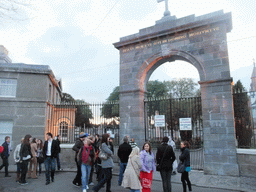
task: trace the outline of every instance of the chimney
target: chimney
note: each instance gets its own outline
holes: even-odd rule
[[[0,45],[0,63],[12,63],[12,61],[8,56],[9,53],[7,49],[2,45]]]

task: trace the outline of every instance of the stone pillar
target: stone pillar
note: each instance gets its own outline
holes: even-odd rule
[[[216,80],[204,82],[199,82],[201,86],[202,102],[203,121],[204,145],[204,173],[207,174],[220,175],[239,176],[239,170],[237,162],[237,158],[235,140],[234,116],[233,111],[233,105],[232,88],[231,84],[233,79],[223,79],[221,80]]]
[[[119,100],[120,104],[120,130],[119,128],[120,143],[124,142],[123,141],[123,137],[129,134],[130,138],[134,138],[136,143],[137,143],[139,148],[141,148],[145,140],[145,136],[144,115],[144,92],[139,90],[135,90],[137,91],[132,91],[120,92]]]

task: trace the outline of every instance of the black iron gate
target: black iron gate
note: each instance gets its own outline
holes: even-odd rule
[[[155,144],[159,143],[164,136],[171,136],[176,143],[178,148],[181,140],[186,140],[190,142],[193,148],[200,148],[202,144],[203,137],[202,122],[202,114],[201,97],[191,97],[189,98],[179,98],[175,99],[171,98],[150,98],[145,101],[145,132],[146,137],[145,139],[150,141],[151,143]],[[192,130],[190,131],[180,131],[180,122],[181,118],[190,118],[191,122]],[[165,119],[165,125],[160,127],[155,126],[155,115],[164,115]]]

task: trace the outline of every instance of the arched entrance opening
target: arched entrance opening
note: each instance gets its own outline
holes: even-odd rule
[[[179,60],[163,63],[154,70],[146,84],[146,90],[144,106],[145,110],[145,130],[146,136],[145,140],[151,141],[151,142],[156,144],[156,146],[160,144],[162,137],[167,136],[174,140],[178,149],[180,146],[180,141],[185,140],[189,141],[193,149],[202,147],[203,136],[202,121],[202,110],[200,93],[201,93],[200,87],[198,83],[200,78],[197,70],[194,66],[187,62]],[[162,122],[155,118],[156,114],[163,116]],[[184,124],[185,120],[189,124]]]

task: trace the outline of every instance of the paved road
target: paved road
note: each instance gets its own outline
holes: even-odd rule
[[[55,182],[50,184],[46,186],[45,183],[45,177],[43,173],[39,178],[40,179],[29,179],[27,180],[29,184],[24,186],[22,186],[15,182],[15,173],[11,173],[12,177],[8,178],[5,178],[3,172],[1,172],[0,175],[0,191],[3,192],[28,192],[26,191],[33,192],[46,192],[44,191],[51,192],[59,191],[64,192],[77,192],[75,191],[80,192],[83,190],[80,188],[76,187],[72,185],[72,181],[75,176],[75,172],[58,172],[56,173]],[[194,192],[227,192],[231,190],[214,189],[212,188],[207,188],[192,186]],[[117,186],[117,183],[118,177],[114,175],[112,179],[112,189],[111,187],[112,192],[128,192],[130,191],[119,186]],[[152,188],[152,192],[162,192],[162,183],[159,181],[153,181]],[[177,184],[174,183],[172,184],[173,190],[171,191],[176,192],[181,192],[182,188],[181,184]],[[104,192],[106,190],[101,188],[100,192]],[[93,190],[88,190],[88,192],[90,192]]]

